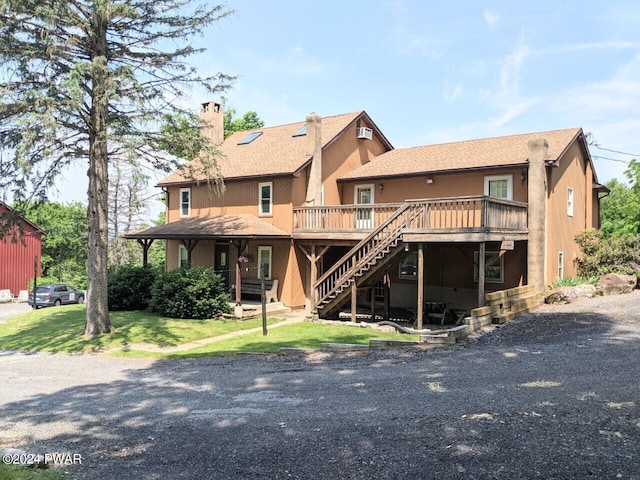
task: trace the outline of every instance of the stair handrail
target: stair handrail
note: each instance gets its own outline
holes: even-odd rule
[[[409,203],[403,203],[401,207],[368,235],[357,244],[339,260],[316,281],[314,288],[316,287],[321,283],[344,263],[353,257],[354,253],[358,251],[362,247],[367,244],[381,231],[387,227],[387,225],[393,221],[409,207]]]
[[[356,271],[361,270],[373,258],[399,238],[406,226],[406,220],[402,219],[401,223],[392,230],[391,235],[384,236],[384,241],[378,242],[375,247],[369,250],[362,256],[353,262],[354,257],[366,246],[375,241],[377,237],[410,208],[415,206],[417,202],[404,203],[391,217],[390,217],[355,246],[318,279],[313,287],[315,291],[338,270],[351,262],[353,263],[348,270],[349,274],[345,272],[341,273],[329,290],[316,299],[316,305],[320,303],[334,292],[354,275]]]

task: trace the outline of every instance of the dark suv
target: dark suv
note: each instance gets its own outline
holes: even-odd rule
[[[35,303],[37,308],[49,306],[58,306],[66,304],[80,304],[84,303],[85,295],[83,291],[73,289],[64,284],[49,284],[36,287],[36,299]],[[28,301],[29,305],[33,306],[33,293],[30,293]]]

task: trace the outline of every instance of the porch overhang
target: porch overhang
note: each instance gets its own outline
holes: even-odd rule
[[[227,215],[202,216],[186,218],[173,222],[148,228],[138,231],[125,234],[123,238],[140,240],[147,239],[175,239],[179,240],[187,238],[196,240],[237,239],[291,239],[291,235],[275,226],[253,215],[247,214],[231,214]]]

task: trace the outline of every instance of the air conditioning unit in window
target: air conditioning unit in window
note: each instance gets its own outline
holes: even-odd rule
[[[360,139],[364,139],[371,140],[372,138],[372,130],[371,128],[363,127],[358,127],[357,130],[357,138]]]

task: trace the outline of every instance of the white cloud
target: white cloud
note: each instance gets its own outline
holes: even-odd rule
[[[522,96],[520,92],[521,72],[526,59],[530,53],[529,49],[524,42],[524,38],[521,36],[514,50],[505,57],[500,72],[499,79],[499,83],[495,91],[491,92],[487,95],[489,105],[499,112],[489,120],[489,124],[497,127],[504,125],[513,119],[523,114],[539,101],[535,98],[527,98]]]
[[[562,105],[561,109],[566,112],[568,110],[573,111],[575,116],[589,120],[605,121],[613,112],[618,120],[628,118],[637,118],[640,113],[640,55],[636,55],[630,62],[619,67],[610,77],[598,82],[591,82],[564,89],[551,102],[555,105]]]
[[[448,104],[452,104],[459,98],[462,93],[462,86],[459,84],[452,87],[446,87],[443,95],[444,102]]]
[[[483,17],[486,23],[489,28],[493,28],[498,24],[499,20],[500,20],[498,15],[486,9],[485,9],[483,13]]]

